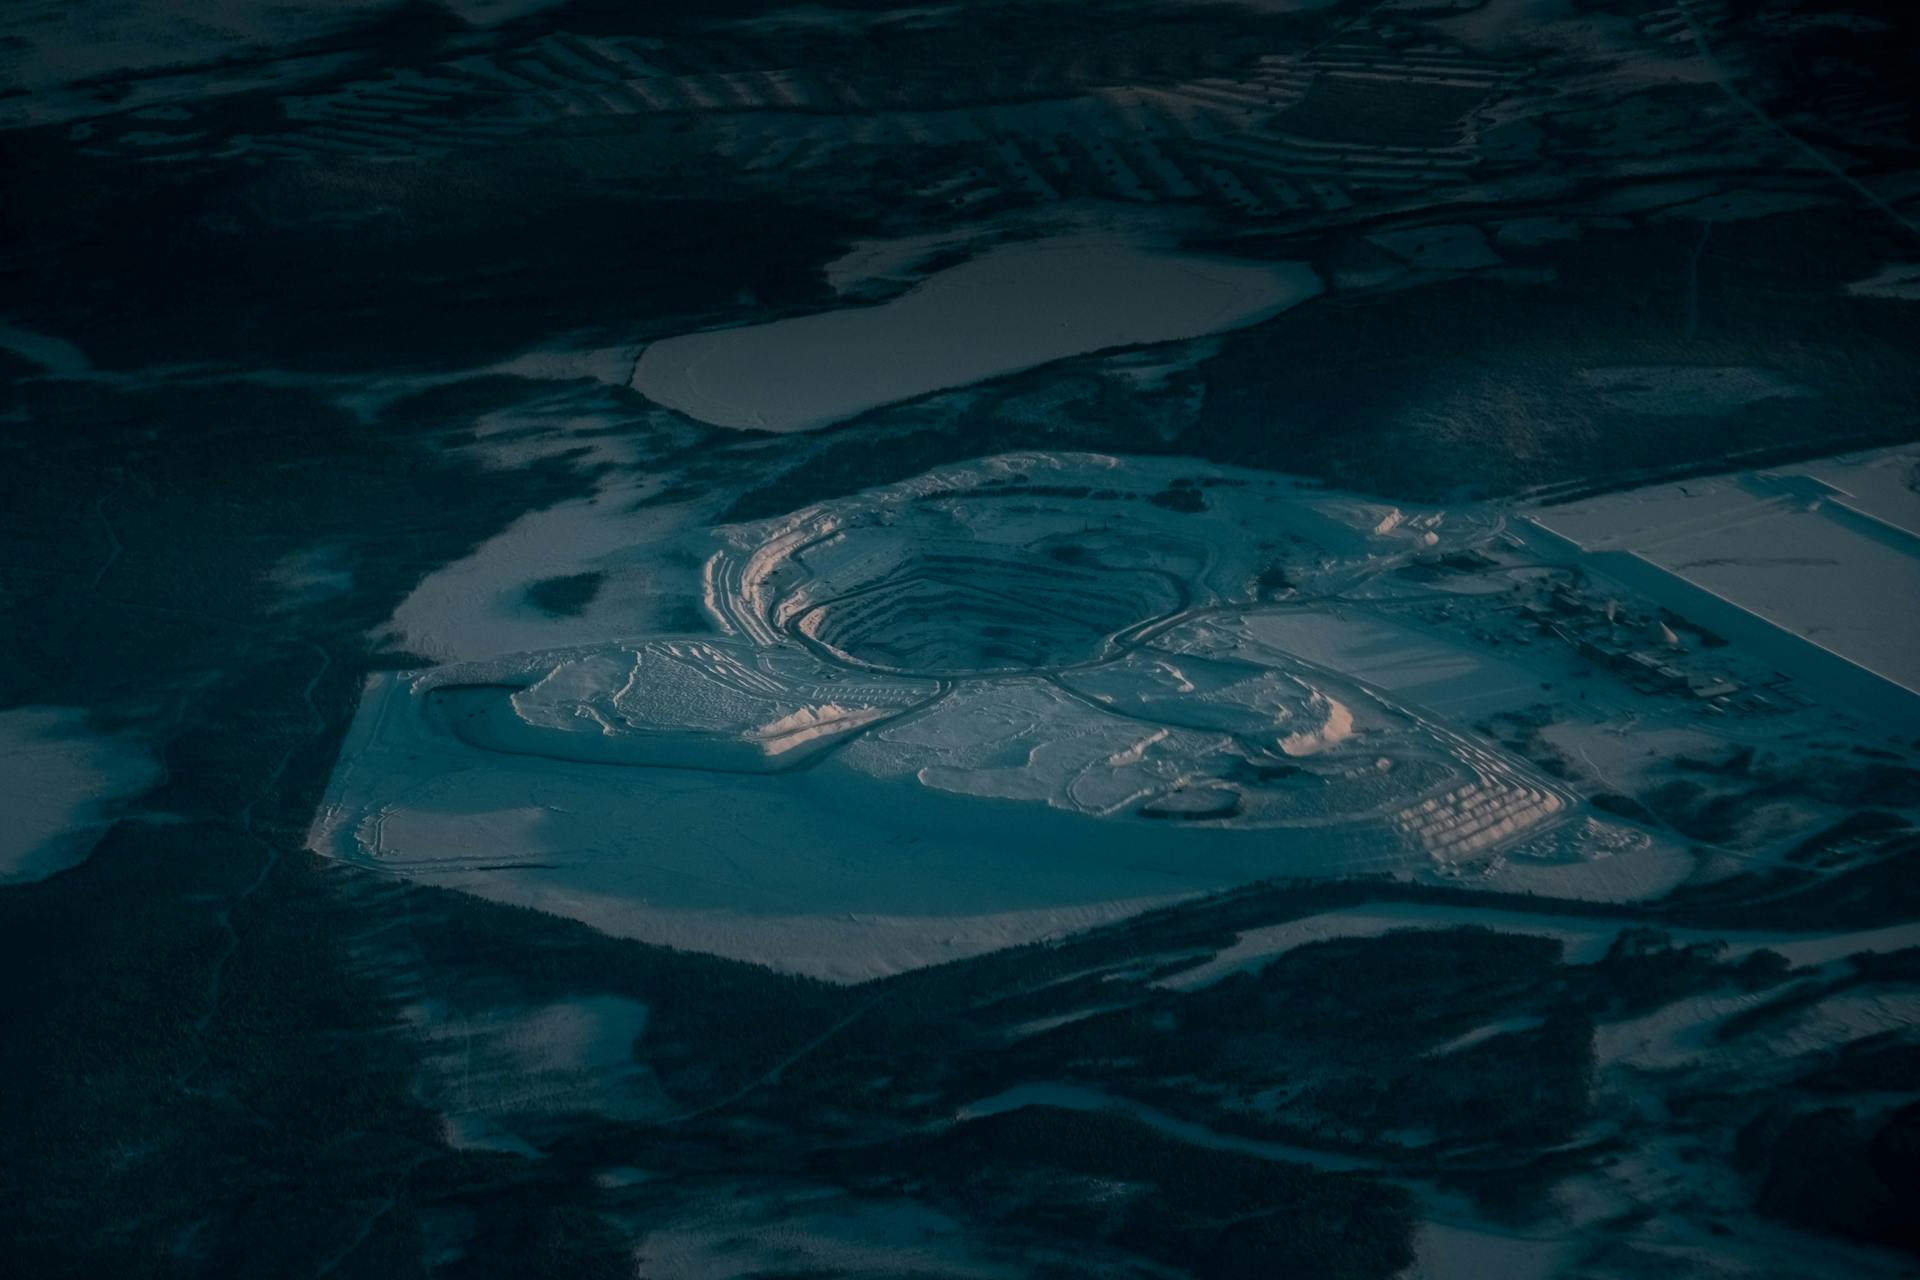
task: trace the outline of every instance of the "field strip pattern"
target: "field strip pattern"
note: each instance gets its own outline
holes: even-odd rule
[[[383,159],[436,158],[554,128],[620,128],[648,120],[696,120],[715,134],[713,149],[747,175],[819,174],[882,150],[906,155],[909,198],[936,209],[1094,197],[1138,202],[1199,201],[1262,216],[1348,208],[1358,201],[1466,182],[1483,161],[1468,114],[1510,92],[1526,67],[1441,48],[1391,48],[1361,27],[1305,53],[1258,55],[1064,49],[1034,60],[988,59],[966,64],[966,74],[877,77],[830,66],[781,65],[806,51],[746,38],[663,39],[552,33],[513,49],[461,57],[420,69],[392,69],[312,93],[282,97],[286,126],[239,135],[124,133],[119,150],[142,161],[173,162],[198,156]],[[1327,129],[1357,94],[1368,104],[1359,132]]]

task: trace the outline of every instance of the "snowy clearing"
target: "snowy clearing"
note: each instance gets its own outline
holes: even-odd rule
[[[98,734],[85,729],[85,714],[75,708],[27,707],[0,712],[0,768],[8,778],[10,802],[4,827],[0,832],[0,884],[39,880],[82,860],[91,836],[110,818],[115,803],[142,790],[159,775],[158,765],[132,740]]]

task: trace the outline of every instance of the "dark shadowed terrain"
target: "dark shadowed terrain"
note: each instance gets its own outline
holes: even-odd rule
[[[20,0],[0,13],[0,1277],[1272,1277],[1433,1280],[1909,1276],[1920,1264],[1920,120],[1920,11],[1893,0],[983,0],[955,5],[319,0]]]

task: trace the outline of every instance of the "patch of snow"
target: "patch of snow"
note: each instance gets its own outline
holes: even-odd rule
[[[345,548],[334,544],[288,555],[268,570],[267,580],[284,595],[286,606],[301,606],[335,598],[351,590],[354,582],[352,573],[341,561]]]
[[[1591,568],[1657,598],[1677,595],[1671,606],[1685,616],[1716,607],[1724,616],[1700,619],[1818,690],[1828,690],[1868,711],[1907,715],[1920,703],[1920,648],[1911,641],[1920,628],[1920,540],[1848,505],[1844,495],[1803,468],[1655,486],[1540,510],[1533,520],[1594,556]]]
[[[0,711],[0,778],[4,778],[6,821],[0,828],[0,885],[41,880],[82,860],[92,839],[112,816],[117,803],[141,791],[159,777],[160,768],[144,748],[127,737],[103,734],[87,729],[84,712],[74,708],[32,706]]]
[[[674,1113],[675,1107],[634,1053],[647,1024],[647,1007],[623,996],[579,996],[540,1005],[508,1005],[465,1011],[429,1003],[409,1011],[431,1046],[423,1100],[442,1112],[449,1141],[457,1147],[506,1151],[525,1156],[538,1154],[516,1130],[521,1122],[552,1114],[591,1112],[622,1120],[651,1119]]]
[[[1571,1241],[1533,1238],[1517,1234],[1506,1234],[1492,1228],[1460,1226],[1436,1221],[1422,1222],[1414,1240],[1415,1264],[1403,1274],[1404,1280],[1552,1280],[1560,1276],[1575,1247]]]
[[[1305,1164],[1331,1172],[1347,1172],[1375,1168],[1374,1162],[1311,1148],[1220,1133],[1205,1126],[1178,1118],[1153,1107],[1088,1086],[1059,1082],[1042,1082],[1018,1085],[960,1108],[953,1119],[959,1124],[1032,1106],[1046,1106],[1083,1111],[1120,1113],[1164,1135],[1195,1145],[1287,1163]]]
[[[1579,376],[1610,403],[1627,411],[1655,416],[1720,415],[1763,400],[1810,398],[1818,393],[1772,369],[1751,366],[1668,365],[1639,365],[1631,366],[1604,366],[1581,370]]]
[[[1157,985],[1181,991],[1207,986],[1234,972],[1255,971],[1300,946],[1336,939],[1377,937],[1400,930],[1474,927],[1551,939],[1561,944],[1564,964],[1594,964],[1603,958],[1621,932],[1637,922],[1613,918],[1570,916],[1408,902],[1389,902],[1327,912],[1245,931],[1207,962],[1161,979]],[[1895,951],[1920,944],[1920,923],[1863,931],[1798,934],[1774,931],[1720,931],[1663,928],[1679,944],[1726,943],[1725,959],[1735,960],[1762,948],[1778,952],[1795,967],[1820,965],[1855,953]]]
[[[48,376],[56,378],[84,378],[93,368],[85,353],[73,343],[56,336],[14,327],[0,326],[0,348],[43,368]]]
[[[407,649],[442,661],[472,661],[645,631],[667,603],[698,597],[697,568],[667,571],[657,547],[680,520],[673,511],[634,509],[646,489],[605,488],[598,494],[529,513],[464,558],[425,577],[396,610],[391,625]],[[529,605],[525,589],[538,580],[586,572],[605,573],[607,579],[589,606],[576,616],[557,617]]]
[[[1460,224],[1426,227],[1368,236],[1370,242],[1414,266],[1432,270],[1475,270],[1499,265],[1504,261],[1490,246],[1484,233],[1476,226]]]
[[[948,1215],[911,1199],[847,1194],[836,1188],[783,1184],[776,1187],[742,1187],[707,1199],[698,1213],[675,1213],[672,1223],[650,1230],[634,1248],[635,1274],[689,1280],[728,1280],[747,1275],[826,1275],[894,1280],[906,1276],[951,1277],[960,1280],[986,1280],[1031,1274],[1031,1259],[985,1252],[975,1236]]]
[[[1523,1016],[1503,1019],[1476,1027],[1430,1050],[1428,1056],[1439,1057],[1460,1052],[1501,1036],[1534,1029],[1540,1026],[1543,1020],[1537,1017]]]
[[[1889,263],[1872,275],[1846,285],[1847,292],[1852,295],[1912,301],[1920,301],[1920,263]]]

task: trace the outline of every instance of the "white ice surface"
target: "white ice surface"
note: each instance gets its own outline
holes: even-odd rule
[[[634,371],[634,388],[662,404],[716,425],[784,432],[817,428],[881,405],[1104,348],[1191,338],[1251,323],[1313,297],[1323,286],[1305,263],[1259,265],[1144,248],[1114,236],[1080,235],[999,247],[961,265],[937,273],[903,296],[878,306],[851,307],[754,326],[687,334],[648,345]]]

